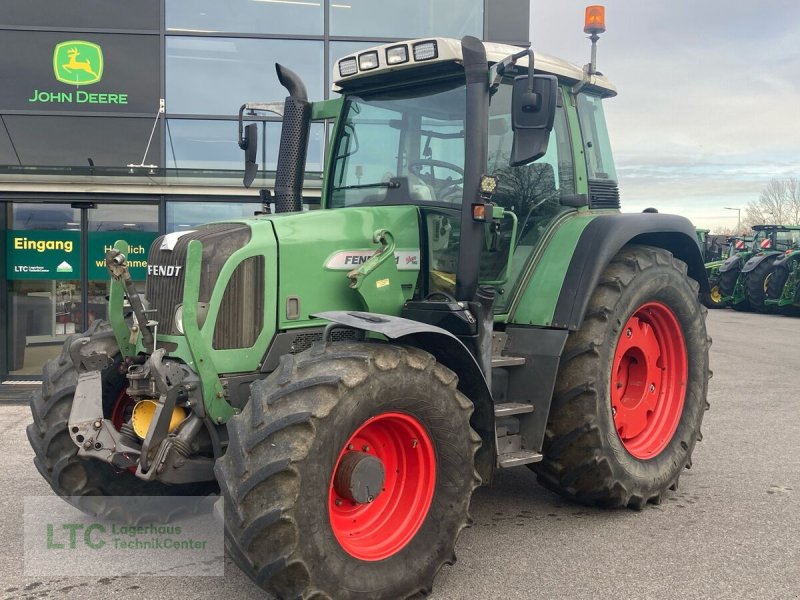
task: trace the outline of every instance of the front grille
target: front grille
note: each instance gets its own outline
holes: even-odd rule
[[[190,241],[199,240],[203,245],[200,285],[199,302],[209,301],[221,269],[224,264],[233,253],[250,241],[250,228],[244,224],[223,223],[198,226],[195,230],[185,233],[176,241],[172,250],[160,249],[166,236],[158,237],[151,246],[148,258],[148,274],[145,294],[151,311],[148,316],[158,322],[159,331],[166,334],[179,334],[174,323],[174,314],[177,305],[183,302],[183,294],[187,249]],[[164,271],[159,267],[177,267],[181,267],[179,271]]]
[[[620,195],[617,182],[609,180],[603,180],[591,179],[589,182],[589,207],[593,209],[616,209],[620,208]]]
[[[253,346],[264,325],[264,281],[265,269],[263,256],[252,256],[239,263],[229,280],[222,298],[215,326],[213,341],[213,349],[249,348]]]

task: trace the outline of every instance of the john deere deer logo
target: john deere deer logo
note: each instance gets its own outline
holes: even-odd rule
[[[67,84],[80,86],[92,84],[100,81],[103,73],[103,54],[100,46],[89,42],[77,40],[73,40],[58,43],[54,50],[53,63],[55,78],[59,81]]]

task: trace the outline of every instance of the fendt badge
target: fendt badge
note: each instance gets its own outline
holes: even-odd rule
[[[182,265],[148,265],[147,270],[148,276],[154,276],[177,277],[182,269]]]

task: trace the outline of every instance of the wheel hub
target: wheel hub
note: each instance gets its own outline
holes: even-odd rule
[[[352,451],[342,457],[334,478],[334,487],[337,494],[343,498],[359,504],[365,504],[373,502],[380,494],[384,484],[385,476],[383,463],[379,458],[365,452]]]

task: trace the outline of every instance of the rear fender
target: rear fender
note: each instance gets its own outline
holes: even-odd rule
[[[747,273],[752,271],[760,264],[765,260],[769,259],[773,259],[779,255],[779,252],[774,251],[770,252],[761,253],[752,257],[747,261],[742,269],[742,273]]]
[[[737,270],[741,268],[741,257],[738,255],[734,255],[725,260],[723,264],[719,268],[719,272],[722,273],[727,272],[733,270]]]
[[[697,281],[701,292],[709,293],[710,288],[694,227],[689,220],[681,216],[655,213],[601,215],[592,220],[583,231],[574,252],[561,288],[553,320],[552,326],[576,330],[580,328],[591,296],[599,281],[601,274],[617,253],[625,246],[631,244],[655,246],[665,249],[687,264],[689,277]]]
[[[458,389],[475,405],[470,423],[482,440],[482,444],[476,456],[476,468],[484,483],[491,481],[496,456],[495,441],[494,404],[485,378],[473,356],[462,342],[448,331],[428,324],[389,315],[352,311],[331,311],[311,315],[349,328],[370,332],[378,333],[396,342],[416,347],[432,354],[440,363],[456,373],[458,377]]]

